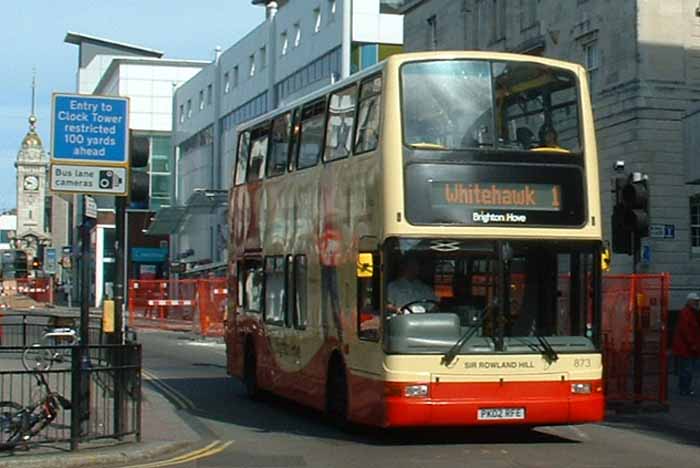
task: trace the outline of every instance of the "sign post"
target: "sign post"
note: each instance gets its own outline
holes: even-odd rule
[[[88,194],[116,196],[118,201],[128,194],[129,145],[129,99],[120,97],[55,93],[52,100],[50,189],[57,194],[67,193],[82,194],[83,219],[80,228],[81,240],[80,265],[81,293],[80,316],[80,344],[73,355],[73,401],[81,402],[73,413],[73,427],[77,432],[76,423],[89,421],[89,370],[90,364],[88,351],[89,339],[89,308],[91,300],[90,293],[90,233],[96,223],[97,207],[95,200]],[[117,343],[121,343],[121,328],[113,339]],[[121,405],[119,396],[115,394],[115,405]]]

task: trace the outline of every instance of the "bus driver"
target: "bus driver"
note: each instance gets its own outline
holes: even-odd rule
[[[401,314],[406,312],[402,307],[413,302],[428,301],[436,301],[438,300],[432,288],[419,279],[418,274],[420,266],[418,260],[415,255],[408,254],[403,256],[400,261],[398,278],[392,281],[388,284],[387,291],[388,310],[393,313]],[[419,312],[415,308],[413,312]]]

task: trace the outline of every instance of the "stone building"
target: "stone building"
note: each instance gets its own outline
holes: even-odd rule
[[[671,272],[671,308],[680,307],[688,291],[700,289],[700,191],[696,184],[700,177],[698,150],[700,117],[696,103],[700,98],[700,7],[697,0],[413,0],[404,9],[404,48],[406,52],[436,49],[481,49],[532,54],[582,63],[589,72],[598,143],[605,238],[611,239],[610,223],[613,201],[611,186],[615,161],[624,159],[626,172],[638,171],[649,174],[650,192],[651,236],[643,241],[643,256],[640,272]],[[616,254],[613,259],[613,272],[631,272],[631,256]]]

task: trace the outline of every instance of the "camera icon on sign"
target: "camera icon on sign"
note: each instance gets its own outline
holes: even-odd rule
[[[100,170],[98,184],[101,189],[111,189],[117,186],[122,184],[122,178],[117,175],[113,170]]]

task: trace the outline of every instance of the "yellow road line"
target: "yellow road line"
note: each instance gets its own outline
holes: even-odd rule
[[[221,452],[234,442],[230,441],[223,443],[219,440],[216,440],[205,447],[170,459],[138,465],[130,465],[125,468],[157,468],[182,464],[203,458],[215,455]]]
[[[153,374],[142,368],[142,373],[150,382],[161,390],[178,404],[182,409],[195,409],[194,403],[187,397],[180,392],[164,382]]]

